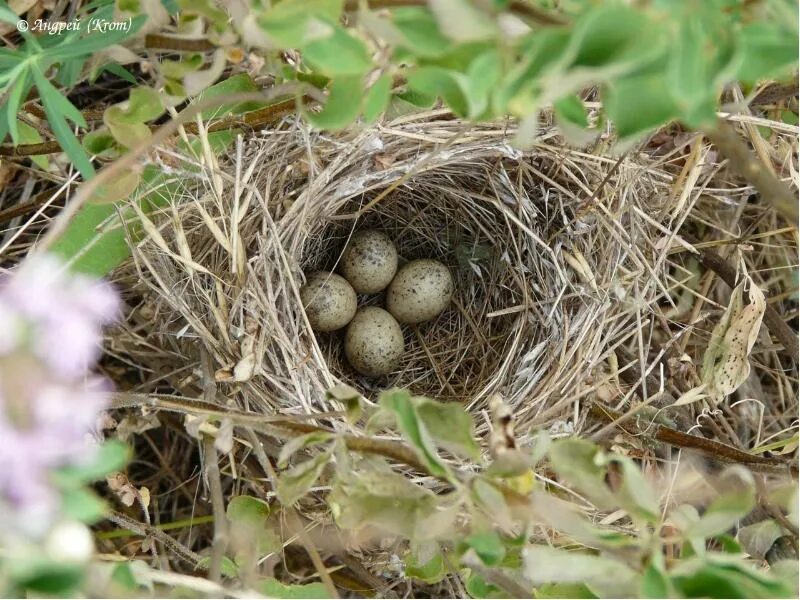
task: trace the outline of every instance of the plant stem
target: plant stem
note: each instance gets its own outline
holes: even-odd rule
[[[646,435],[658,441],[677,447],[698,452],[720,462],[741,464],[756,472],[784,474],[791,474],[793,478],[797,478],[797,467],[787,461],[755,455],[716,441],[692,435],[654,423],[640,424],[634,421],[625,421],[625,415],[597,402],[593,402],[590,410],[592,415],[604,421],[614,423],[629,434],[641,436]]]
[[[732,126],[720,119],[714,128],[707,128],[704,132],[711,141],[729,161],[734,170],[745,178],[749,183],[755,187],[765,202],[772,204],[781,215],[792,225],[796,227],[798,220],[798,198],[788,185],[772,174],[767,167],[758,160]]]
[[[262,108],[239,115],[231,115],[210,124],[206,130],[209,133],[245,127],[253,128],[274,123],[287,114],[294,112],[297,104],[293,97]],[[60,145],[56,140],[46,142],[13,146],[7,145],[0,146],[0,156],[30,156],[56,153],[62,150]],[[193,122],[184,123],[184,130],[189,134],[197,134],[198,130],[197,124]],[[161,126],[153,125],[149,127],[151,131],[157,131]]]
[[[218,462],[217,450],[215,446],[215,438],[206,434],[203,438],[204,457],[205,461],[204,469],[210,495],[214,520],[214,530],[210,563],[209,568],[209,578],[216,583],[220,583],[222,578],[221,568],[228,542],[228,525],[225,508],[225,504]]]

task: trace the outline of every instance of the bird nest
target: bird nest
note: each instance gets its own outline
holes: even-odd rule
[[[264,413],[330,411],[325,391],[338,383],[347,383],[371,400],[379,390],[399,386],[439,399],[459,402],[478,415],[493,394],[500,394],[522,422],[541,424],[572,413],[593,369],[604,360],[611,342],[633,336],[630,315],[659,294],[647,249],[657,233],[647,219],[666,195],[671,177],[651,167],[646,156],[616,160],[565,147],[552,127],[545,127],[532,148],[523,152],[511,146],[505,124],[466,126],[440,112],[405,117],[365,130],[340,134],[315,133],[295,119],[238,143],[220,163],[208,152],[192,159],[162,148],[163,169],[175,175],[160,192],[166,201],[144,221],[149,235],[134,246],[133,259],[115,274],[131,306],[122,334],[115,335],[113,349],[137,363],[150,378],[145,387],[198,395],[211,373],[230,405]],[[343,331],[315,334],[308,325],[299,296],[305,273],[317,269],[335,270],[349,235],[366,227],[381,230],[395,240],[401,260],[435,258],[446,264],[454,275],[455,291],[451,307],[432,321],[403,328],[407,349],[398,368],[381,379],[359,376],[343,356]],[[359,305],[383,304],[382,296],[359,296]]]

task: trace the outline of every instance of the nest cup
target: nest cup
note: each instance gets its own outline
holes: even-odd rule
[[[301,122],[287,121],[278,129],[237,145],[220,165],[210,156],[198,158],[196,167],[177,172],[165,206],[149,218],[161,236],[150,236],[136,245],[132,261],[116,274],[131,306],[123,334],[114,338],[128,356],[151,373],[151,387],[166,385],[181,393],[196,395],[203,387],[205,355],[219,387],[231,405],[266,413],[282,410],[302,412],[331,409],[324,392],[336,383],[347,383],[372,399],[379,390],[398,385],[440,399],[461,402],[473,412],[485,407],[489,397],[498,392],[522,420],[557,416],[552,403],[581,393],[585,377],[605,349],[603,325],[612,326],[627,308],[609,298],[613,271],[631,260],[630,246],[609,235],[595,216],[582,216],[592,191],[604,180],[613,161],[563,147],[549,128],[543,132],[534,149],[524,153],[510,147],[506,129],[490,125],[465,127],[456,121],[438,120],[433,113],[364,131],[338,135],[312,133]],[[395,241],[402,261],[432,257],[449,266],[456,286],[451,306],[434,320],[403,328],[407,348],[398,369],[383,378],[360,377],[346,362],[343,351],[343,331],[315,334],[308,326],[298,294],[306,272],[316,269],[335,270],[350,234],[370,227],[384,232]],[[639,187],[658,187],[658,177],[630,178],[624,168],[605,181],[605,194],[624,192],[633,203],[642,195]],[[359,305],[384,305],[384,293],[359,297]],[[630,277],[613,290],[621,298],[637,278]]]
[[[513,349],[515,332],[525,336],[542,336],[537,323],[518,318],[513,308],[524,306],[532,292],[524,287],[524,278],[514,279],[507,251],[526,247],[519,229],[503,218],[503,210],[490,197],[480,197],[488,175],[486,163],[472,162],[468,171],[447,173],[446,169],[430,171],[391,191],[386,190],[343,202],[330,217],[320,216],[318,225],[309,231],[299,259],[304,272],[316,269],[336,270],[343,249],[352,232],[362,229],[376,229],[389,235],[396,244],[401,264],[414,259],[434,258],[448,266],[454,280],[454,294],[450,307],[436,318],[418,325],[403,325],[406,350],[397,369],[385,378],[359,377],[343,358],[342,332],[316,335],[329,369],[341,379],[363,391],[389,386],[407,387],[413,392],[445,400],[468,401],[493,386],[492,381],[503,373],[503,361]],[[360,305],[385,306],[385,292],[359,296]]]

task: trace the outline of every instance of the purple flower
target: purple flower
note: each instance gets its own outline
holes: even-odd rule
[[[98,415],[107,405],[110,386],[106,380],[89,372],[99,355],[102,326],[112,321],[118,310],[117,297],[110,285],[67,273],[52,257],[32,257],[19,268],[0,279],[0,448],[0,516],[7,517],[26,530],[42,533],[58,509],[58,494],[50,482],[53,469],[92,460],[95,445],[91,437]]]
[[[89,369],[99,357],[102,326],[114,321],[118,311],[118,301],[116,293],[108,283],[69,273],[53,256],[38,256],[31,259],[0,281],[0,326],[8,323],[9,330],[13,330],[13,319],[23,323],[15,329],[28,329],[28,342],[33,352],[43,360],[62,378],[78,378]],[[5,341],[0,341],[0,353],[8,352],[11,343],[19,343],[19,332]]]

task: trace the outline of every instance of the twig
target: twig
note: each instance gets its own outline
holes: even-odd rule
[[[616,422],[621,429],[632,435],[646,435],[658,441],[677,447],[698,452],[720,462],[741,464],[756,472],[784,474],[791,474],[792,478],[797,478],[797,467],[791,463],[777,459],[760,456],[748,453],[731,446],[712,440],[687,434],[652,422],[644,426],[633,421],[624,422],[624,415],[600,403],[593,402],[590,411],[593,416],[607,422]]]
[[[337,589],[315,546],[310,539],[300,518],[293,506],[283,506],[289,518],[289,526],[295,533],[306,550],[326,589],[330,598],[339,598]],[[273,489],[277,489],[277,475],[261,445],[260,441],[252,429],[246,429],[249,438],[259,463],[269,479]]]
[[[786,84],[774,83],[767,86],[758,93],[750,102],[750,106],[761,106],[773,104],[798,95],[798,79],[796,78],[790,83]]]
[[[178,542],[168,535],[156,528],[136,521],[117,511],[111,511],[107,518],[119,526],[134,532],[139,535],[156,539],[165,547],[194,566],[198,565],[202,559],[201,556]]]
[[[303,422],[299,419],[312,420],[341,416],[341,413],[325,413],[306,415],[297,415],[271,416],[219,407],[200,400],[175,396],[159,396],[140,394],[115,393],[112,397],[112,407],[116,409],[144,406],[167,411],[216,418],[229,418],[235,425],[249,428],[270,435],[283,438],[317,432],[337,433],[330,429]],[[371,438],[349,434],[339,434],[350,450],[362,453],[377,454],[407,465],[421,472],[427,473],[427,469],[411,448],[399,442]]]
[[[319,553],[308,534],[296,511],[293,506],[284,506],[289,522],[289,528],[297,535],[300,540],[326,588],[329,597],[336,599],[340,598],[336,587],[326,566],[325,566]]]
[[[31,200],[14,205],[0,211],[0,224],[5,223],[15,218],[26,214],[37,209],[48,202],[52,198],[53,190],[49,189],[36,195]]]
[[[239,115],[233,115],[225,117],[209,125],[207,129],[208,133],[245,127],[255,128],[261,126],[274,123],[296,110],[296,100],[293,98],[273,104],[269,106]],[[53,140],[46,142],[13,146],[9,145],[0,145],[0,156],[18,157],[39,155],[56,153],[62,150],[58,141]],[[196,134],[198,130],[196,122],[189,122],[184,125],[184,130],[189,134]],[[159,130],[161,126],[153,125],[149,126],[152,132]],[[306,97],[307,102],[310,97]]]
[[[765,202],[772,204],[781,215],[792,225],[797,226],[798,218],[798,201],[797,196],[786,184],[771,173],[757,158],[751,151],[732,126],[725,122],[720,120],[714,128],[709,128],[704,132],[712,142],[730,162],[735,171],[742,175],[749,183],[755,187]]]
[[[145,48],[152,50],[163,50],[179,52],[204,52],[214,50],[217,46],[207,39],[203,38],[186,38],[161,34],[147,34],[144,40]]]
[[[209,578],[216,583],[221,583],[221,567],[229,539],[227,518],[219,468],[217,452],[214,438],[209,435],[203,435],[203,442],[206,480],[208,484],[214,518],[214,532],[212,542],[212,548],[209,569]]]

